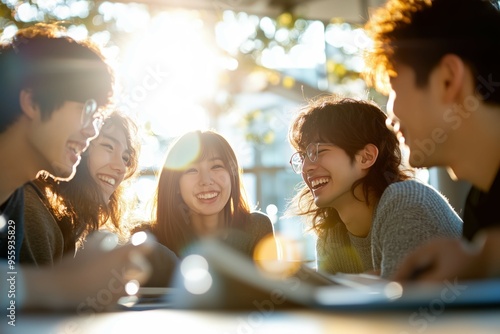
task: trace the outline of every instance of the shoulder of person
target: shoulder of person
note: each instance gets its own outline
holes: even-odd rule
[[[45,196],[42,189],[40,189],[40,187],[33,182],[29,182],[24,185],[24,193],[26,198],[32,198],[37,197],[43,200],[45,199]]]
[[[133,235],[134,233],[141,232],[152,232],[153,230],[153,226],[154,222],[148,221],[141,221],[134,224],[134,225],[130,230],[130,234]]]
[[[29,182],[24,185],[24,201],[25,221],[29,221],[33,218],[37,218],[34,220],[40,220],[41,215],[46,217],[55,221],[56,219],[53,215],[50,209],[50,205],[47,198],[43,192],[34,182]]]
[[[271,220],[270,220],[269,216],[264,213],[260,211],[254,211],[250,213],[250,222],[255,224],[256,223],[265,224],[263,223],[270,224],[271,224]]]
[[[382,195],[379,203],[389,202],[394,203],[394,202],[405,203],[421,203],[429,201],[443,201],[447,203],[448,201],[443,195],[430,185],[417,180],[406,180],[404,181],[396,182],[389,185]]]
[[[451,222],[456,228],[461,227],[462,221],[448,201],[441,193],[430,185],[414,180],[407,180],[392,184],[388,187],[382,196],[376,208],[376,218],[373,226],[380,225],[375,222],[381,222],[390,219],[398,219],[403,215],[421,221],[444,221]]]
[[[245,228],[244,227],[245,231],[249,232],[253,234],[265,234],[273,232],[274,228],[272,223],[269,217],[265,213],[258,211],[254,211],[250,213],[250,216]]]

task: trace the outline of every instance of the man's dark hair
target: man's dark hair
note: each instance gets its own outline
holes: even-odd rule
[[[387,93],[389,77],[395,74],[393,66],[397,63],[409,66],[415,71],[417,86],[423,87],[427,84],[429,74],[445,54],[454,54],[461,58],[470,68],[475,79],[475,87],[485,102],[500,104],[500,88],[480,87],[485,82],[500,82],[500,45],[498,41],[500,34],[500,14],[497,4],[484,0],[389,0],[384,6],[376,10],[365,27],[368,35],[374,40],[374,46],[367,56],[367,65],[364,76],[368,83]]]
[[[0,132],[4,131],[19,118],[22,113],[20,103],[20,91],[29,90],[32,94],[33,102],[37,104],[41,110],[43,119],[48,119],[53,111],[59,107],[66,101],[84,102],[88,99],[95,99],[99,107],[107,105],[111,99],[113,87],[113,74],[97,47],[89,42],[78,42],[65,35],[64,29],[58,25],[52,24],[37,24],[31,27],[19,30],[11,41],[0,46],[0,71],[1,75],[0,86]]]

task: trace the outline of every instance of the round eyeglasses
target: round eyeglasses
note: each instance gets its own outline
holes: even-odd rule
[[[97,104],[95,100],[94,99],[90,99],[85,102],[82,110],[81,119],[81,124],[84,128],[89,126],[93,119],[93,115],[96,113],[97,109]]]
[[[95,130],[99,131],[103,123],[103,119],[102,115],[98,112],[97,103],[94,99],[90,99],[85,102],[82,110],[81,119],[81,124],[83,128],[86,128],[92,124]]]
[[[294,172],[298,174],[302,173],[303,166],[306,155],[311,162],[315,162],[318,158],[318,149],[320,145],[327,145],[332,146],[332,143],[311,143],[306,147],[305,154],[302,152],[297,152],[292,155],[290,159],[290,164]]]

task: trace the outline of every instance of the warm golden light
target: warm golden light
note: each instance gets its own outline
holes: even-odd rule
[[[266,275],[276,278],[283,278],[288,277],[296,273],[299,269],[302,262],[301,250],[297,241],[278,235],[274,236],[270,235],[261,240],[256,247],[254,253],[254,260],[260,270]]]
[[[164,137],[174,137],[191,130],[209,127],[211,110],[206,109],[203,102],[213,99],[217,91],[220,73],[228,67],[233,68],[238,65],[228,61],[227,56],[220,54],[211,35],[212,27],[202,20],[198,12],[180,11],[162,12],[151,18],[148,26],[144,27],[144,31],[138,31],[137,36],[121,48],[123,57],[119,71],[123,83],[123,92],[119,99],[122,108],[148,123],[151,130],[157,135]]]

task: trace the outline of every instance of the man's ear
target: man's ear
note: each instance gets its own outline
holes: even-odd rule
[[[437,79],[438,88],[441,92],[442,103],[449,104],[457,103],[461,97],[466,79],[466,66],[462,59],[456,55],[452,54],[448,54],[443,56],[438,66]]]
[[[21,90],[19,98],[20,98],[20,104],[22,112],[29,118],[32,119],[38,116],[39,118],[38,114],[40,113],[39,106],[34,102],[33,97],[32,91],[29,89],[24,89],[22,90]]]
[[[363,149],[358,152],[356,158],[361,167],[364,169],[370,168],[376,161],[378,156],[379,151],[377,147],[373,144],[367,144]]]

